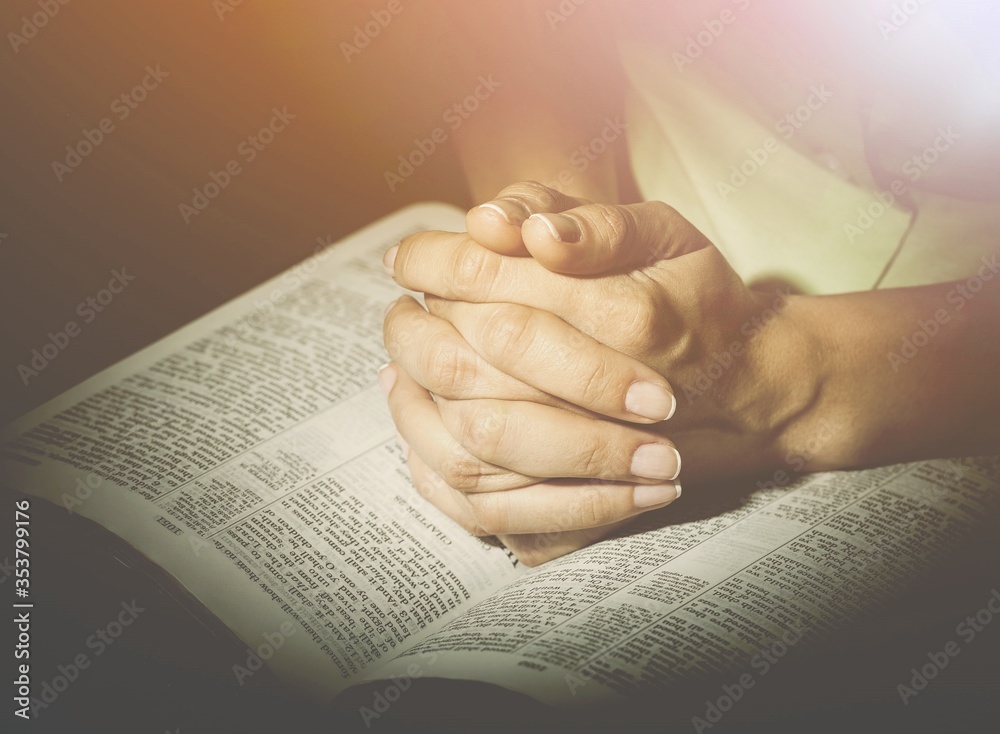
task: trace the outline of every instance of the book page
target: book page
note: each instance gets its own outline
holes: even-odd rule
[[[736,507],[713,507],[711,501],[694,510],[672,505],[657,514],[670,525],[612,539],[541,566],[471,609],[374,674],[372,680],[402,675],[414,663],[427,676],[486,680],[555,705],[569,706],[621,699],[678,684],[762,674],[793,646],[823,639],[897,593],[990,511],[995,512],[1000,498],[1000,458],[925,462],[858,472],[832,472],[803,478],[793,486],[758,489]]]
[[[249,646],[246,655],[233,663],[236,677],[253,672],[264,660],[295,687],[320,699],[332,696],[374,664],[391,656],[520,572],[504,550],[487,547],[425,502],[411,486],[386,403],[376,383],[376,368],[387,360],[382,344],[383,310],[401,291],[382,270],[382,253],[407,233],[427,229],[464,230],[464,213],[440,204],[408,208],[343,241],[96,376],[6,428],[1,456],[5,482],[13,489],[41,497],[104,525],[170,573]]]

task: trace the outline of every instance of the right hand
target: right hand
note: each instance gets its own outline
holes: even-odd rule
[[[380,371],[380,377],[409,462],[413,482],[422,495],[475,535],[496,535],[525,563],[531,566],[596,541],[644,511],[665,505],[679,496],[679,485],[671,479],[679,470],[679,458],[655,421],[673,411],[667,382],[649,368],[593,340],[548,313],[535,314],[546,348],[543,352],[522,355],[508,374],[489,364],[450,323],[424,310],[414,299],[404,296],[388,308],[384,327],[386,347],[397,362]],[[627,386],[637,384],[659,396],[658,404],[640,404],[651,416],[640,416],[616,400]],[[476,309],[462,323],[481,318],[482,306],[449,303],[453,319],[457,310]],[[496,332],[487,319],[474,331],[488,337]],[[645,465],[633,461],[638,454],[645,455]],[[598,413],[620,419],[611,422]]]

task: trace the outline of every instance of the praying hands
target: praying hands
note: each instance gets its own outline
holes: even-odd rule
[[[656,201],[626,206],[591,204],[530,182],[513,185],[467,215],[468,233],[423,232],[407,238],[386,253],[385,264],[399,285],[426,294],[426,308],[404,295],[386,310],[384,341],[393,361],[379,374],[419,492],[472,533],[497,536],[527,564],[536,564],[596,541],[645,511],[665,506],[680,497],[680,482],[696,487],[707,480],[763,475],[785,465],[812,471],[935,456],[948,451],[948,440],[921,422],[941,396],[915,397],[921,380],[940,369],[933,355],[903,376],[888,370],[884,355],[903,325],[944,297],[943,285],[822,297],[770,293],[748,289],[712,243],[670,207]],[[990,329],[984,304],[982,319],[971,306],[961,327],[942,337],[941,348],[974,348],[977,329]],[[936,379],[969,418],[977,409],[963,379]],[[988,378],[969,367],[973,381]]]

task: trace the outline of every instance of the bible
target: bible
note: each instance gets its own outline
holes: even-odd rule
[[[1,459],[5,486],[98,522],[160,568],[246,644],[247,655],[232,666],[237,681],[263,663],[291,687],[324,702],[361,683],[429,677],[483,681],[561,708],[613,703],[706,678],[746,686],[777,663],[787,649],[828,637],[901,589],[995,508],[1000,465],[996,458],[929,461],[860,471],[799,475],[804,457],[787,457],[787,467],[766,481],[748,482],[732,491],[686,493],[682,501],[644,516],[613,537],[538,567],[525,569],[509,552],[475,539],[421,498],[412,486],[375,374],[386,358],[381,337],[382,310],[401,292],[380,266],[383,252],[404,235],[425,229],[464,230],[464,212],[443,204],[417,204],[386,217],[120,362],[4,428]]]

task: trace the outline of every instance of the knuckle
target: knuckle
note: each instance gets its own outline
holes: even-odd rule
[[[619,518],[615,516],[614,508],[608,497],[596,487],[589,487],[576,496],[574,502],[574,513],[582,527],[594,527],[608,524]]]
[[[451,271],[453,275],[449,295],[451,299],[475,302],[488,300],[491,287],[498,277],[500,268],[500,256],[474,243],[470,242],[455,250],[452,256]]]
[[[662,317],[657,298],[643,297],[631,299],[626,308],[621,311],[616,319],[617,323],[622,327],[614,343],[609,345],[634,357],[641,356],[648,345],[654,342],[656,335],[660,333]]]
[[[634,358],[640,358],[643,347],[647,342],[651,323],[641,304],[637,300],[630,302],[612,301],[607,308],[607,321],[588,335],[614,349]]]
[[[496,198],[512,199],[519,200],[528,206],[532,211],[550,211],[557,197],[553,190],[537,181],[533,180],[520,181],[507,187]]]
[[[459,441],[474,457],[490,463],[497,455],[508,427],[508,414],[499,407],[500,401],[466,401],[457,407],[458,430],[460,435]]]
[[[387,352],[395,358],[401,354],[413,344],[421,340],[428,328],[429,322],[426,312],[420,308],[419,312],[397,306],[390,310],[383,323],[383,339]]]
[[[602,352],[598,352],[592,355],[584,351],[578,358],[577,376],[573,383],[581,386],[579,396],[583,407],[593,406],[601,403],[610,394],[614,394],[608,387],[614,387],[608,384],[615,379],[615,368],[609,361],[608,355]],[[585,353],[588,358],[584,358]]]
[[[503,304],[495,307],[482,322],[477,334],[479,342],[485,350],[489,352],[491,358],[519,359],[529,350],[537,335],[537,325],[533,310],[525,307],[511,304]]]
[[[623,249],[635,234],[634,220],[631,215],[621,208],[616,206],[599,207],[596,221],[601,235],[606,241],[613,257]]]
[[[639,301],[635,310],[634,333],[644,337],[655,333],[660,317],[660,310],[655,300],[644,298]]]
[[[399,241],[399,247],[393,267],[395,279],[402,284],[408,282],[410,274],[411,256],[416,252],[418,259],[420,252],[433,245],[432,237],[433,232],[422,231],[409,234]]]
[[[587,442],[579,449],[578,470],[578,476],[585,477],[601,477],[607,473],[610,448],[609,442],[600,440],[597,436],[591,436]]]
[[[446,484],[452,488],[465,492],[478,489],[483,477],[483,464],[476,457],[464,452],[456,452],[443,463],[440,469],[439,474]]]
[[[459,398],[466,394],[469,386],[475,382],[476,372],[475,361],[469,353],[447,335],[439,335],[428,340],[421,354],[421,367],[428,383],[428,388],[437,395],[448,398]]]

